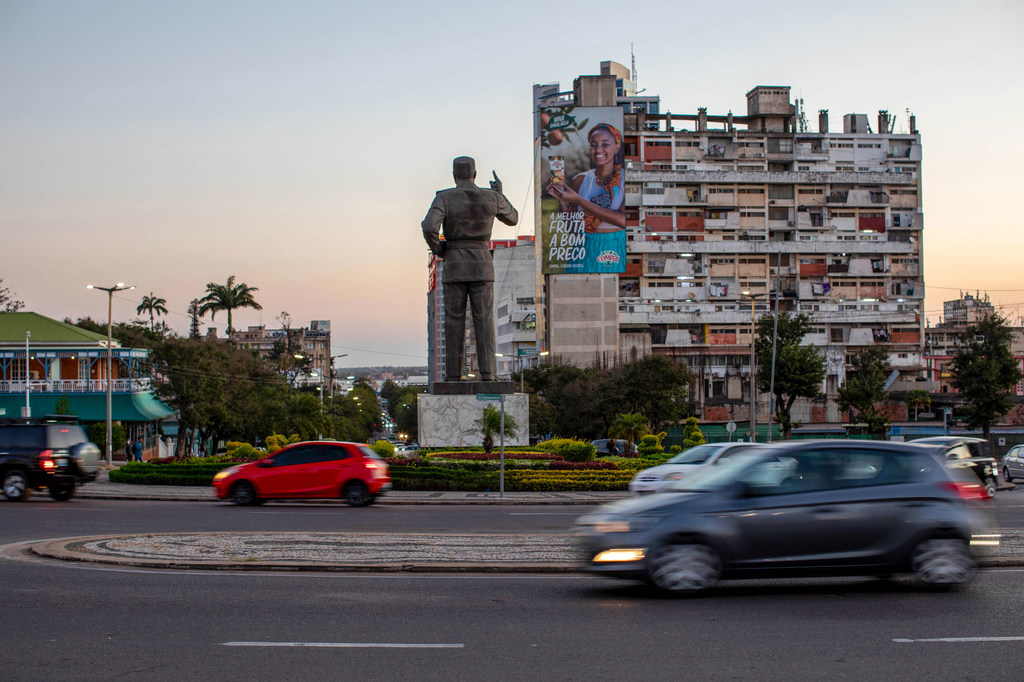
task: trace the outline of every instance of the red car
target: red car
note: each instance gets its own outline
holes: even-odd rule
[[[391,481],[387,464],[365,444],[328,441],[316,441],[292,444],[258,461],[233,466],[217,473],[212,481],[218,499],[229,499],[238,505],[256,505],[271,499],[340,498],[352,506],[365,506],[373,503],[377,496],[391,489]]]

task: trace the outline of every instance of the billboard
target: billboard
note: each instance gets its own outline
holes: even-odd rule
[[[542,274],[625,273],[626,247],[623,146],[622,132],[623,110],[617,107],[583,107],[561,106],[542,108],[538,113],[540,120],[538,190],[541,263]]]

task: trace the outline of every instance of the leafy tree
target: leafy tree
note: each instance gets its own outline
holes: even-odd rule
[[[156,329],[154,315],[166,315],[168,311],[166,307],[166,299],[157,297],[152,291],[150,294],[143,297],[142,301],[136,310],[137,314],[142,314],[147,311],[150,319],[150,329],[155,332]]]
[[[290,404],[292,391],[272,367],[249,350],[238,348],[230,344],[208,343],[201,340],[169,338],[157,345],[151,354],[157,380],[155,385],[158,396],[178,411],[180,430],[184,435],[196,429],[202,441],[210,439],[215,443],[222,439],[249,441],[278,429],[288,432],[301,410]],[[178,440],[178,455],[189,445],[187,436]]]
[[[644,415],[639,413],[617,414],[608,431],[609,437],[615,439],[625,439],[627,443],[626,455],[633,453],[633,444],[646,434],[650,433],[650,427]]]
[[[228,337],[232,332],[232,310],[240,308],[251,308],[257,310],[262,310],[262,306],[256,301],[253,295],[259,289],[255,287],[249,287],[245,282],[235,283],[235,276],[231,275],[224,285],[211,282],[206,285],[207,294],[199,300],[199,314],[203,317],[208,311],[213,319],[217,311],[223,310],[227,311],[227,317]]]
[[[676,425],[686,412],[689,402],[687,387],[690,381],[690,376],[686,369],[665,356],[650,356],[631,363],[622,364],[608,370],[601,383],[600,394],[611,409],[605,411],[605,415],[628,412],[642,414],[652,429],[656,430]],[[603,423],[609,423],[606,415]]]
[[[1,285],[4,279],[0,278],[0,312],[16,312],[25,307],[24,302],[15,298],[8,288]]]
[[[930,406],[931,400],[928,391],[921,389],[912,389],[907,391],[903,402],[914,410],[914,420],[917,421],[919,408]]]
[[[690,416],[686,421],[683,430],[683,441],[682,448],[686,449],[707,443],[706,439],[699,426],[697,418]]]
[[[598,371],[594,368],[582,368],[571,365],[550,364],[527,370],[525,380],[539,400],[531,400],[531,423],[537,433],[550,433],[565,436],[575,436],[590,439],[602,437],[610,421],[604,418],[601,409],[601,388]]]
[[[90,441],[99,447],[105,459],[106,456],[106,426],[105,422],[93,422],[88,429],[88,433]],[[112,452],[118,452],[122,450],[127,442],[127,434],[123,425],[119,423],[113,423],[111,431],[111,444]]]
[[[604,437],[618,413],[641,413],[646,421],[660,428],[672,426],[686,413],[688,402],[686,387],[690,379],[686,370],[667,358],[656,356],[607,369],[591,367],[582,368],[571,365],[546,365],[524,371],[524,381],[530,391],[531,427],[535,433],[582,437],[590,439]]]
[[[286,408],[275,426],[284,431],[298,434],[301,440],[315,440],[319,436],[331,436],[333,432],[331,421],[324,412],[323,407],[316,396],[306,393],[294,392],[285,403]]]
[[[58,415],[72,415],[70,399],[66,395],[61,395],[55,405],[55,413]]]
[[[400,433],[405,434],[408,439],[414,441],[418,440],[418,396],[426,391],[425,387],[407,386],[403,388],[388,401],[388,411],[395,425],[396,430]],[[383,389],[380,394],[384,395]]]
[[[494,445],[494,435],[503,433],[508,439],[516,436],[519,426],[513,416],[507,413],[504,416],[504,431],[502,431],[502,416],[500,410],[489,404],[483,408],[481,417],[474,421],[475,426],[480,430],[483,438],[482,446],[486,454],[492,453]]]
[[[201,336],[200,325],[200,303],[199,299],[193,299],[190,303],[188,309],[188,314],[190,319],[189,338],[197,339]]]
[[[781,425],[783,439],[790,438],[795,425],[791,416],[791,409],[797,398],[815,398],[821,391],[821,385],[825,377],[825,358],[817,346],[801,345],[804,336],[811,330],[810,318],[803,314],[792,316],[786,312],[781,312],[778,317],[778,327],[775,333],[775,317],[769,313],[758,320],[755,347],[759,369],[757,377],[757,388],[763,392],[774,391],[774,420]],[[772,338],[775,334],[775,377],[772,386]]]
[[[960,345],[949,366],[953,374],[953,383],[964,403],[961,414],[970,428],[982,428],[985,440],[990,438],[992,425],[998,421],[999,417],[1008,412],[1012,405],[1009,393],[1021,378],[1021,371],[1011,352],[1012,333],[1004,318],[993,313],[975,324],[969,325],[960,338]]]
[[[889,417],[886,411],[877,407],[877,403],[886,400],[885,382],[890,369],[886,352],[882,347],[874,346],[855,354],[852,359],[852,370],[848,372],[845,384],[839,388],[839,406],[841,410],[856,410],[858,419],[867,425],[869,433],[879,435],[884,434],[889,424]]]

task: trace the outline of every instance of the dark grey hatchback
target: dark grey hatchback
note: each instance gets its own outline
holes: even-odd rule
[[[966,582],[973,574],[975,546],[998,543],[998,535],[986,532],[993,526],[990,497],[982,484],[948,471],[929,450],[898,443],[834,440],[830,441],[796,441],[766,445],[695,474],[654,495],[612,503],[576,520],[587,570],[604,575],[645,580],[668,592],[694,592],[714,585],[720,578],[834,575],[886,575],[910,571],[926,584],[948,587]]]

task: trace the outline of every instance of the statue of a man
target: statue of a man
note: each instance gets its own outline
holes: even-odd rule
[[[474,158],[458,156],[452,164],[456,187],[438,191],[422,225],[425,240],[433,253],[444,260],[443,281],[444,290],[446,353],[445,381],[460,381],[465,351],[465,318],[467,297],[471,306],[481,380],[497,381],[495,331],[493,319],[493,262],[489,246],[494,218],[511,227],[518,222],[518,213],[502,193],[501,183],[495,173],[489,190],[475,186],[476,171]]]

